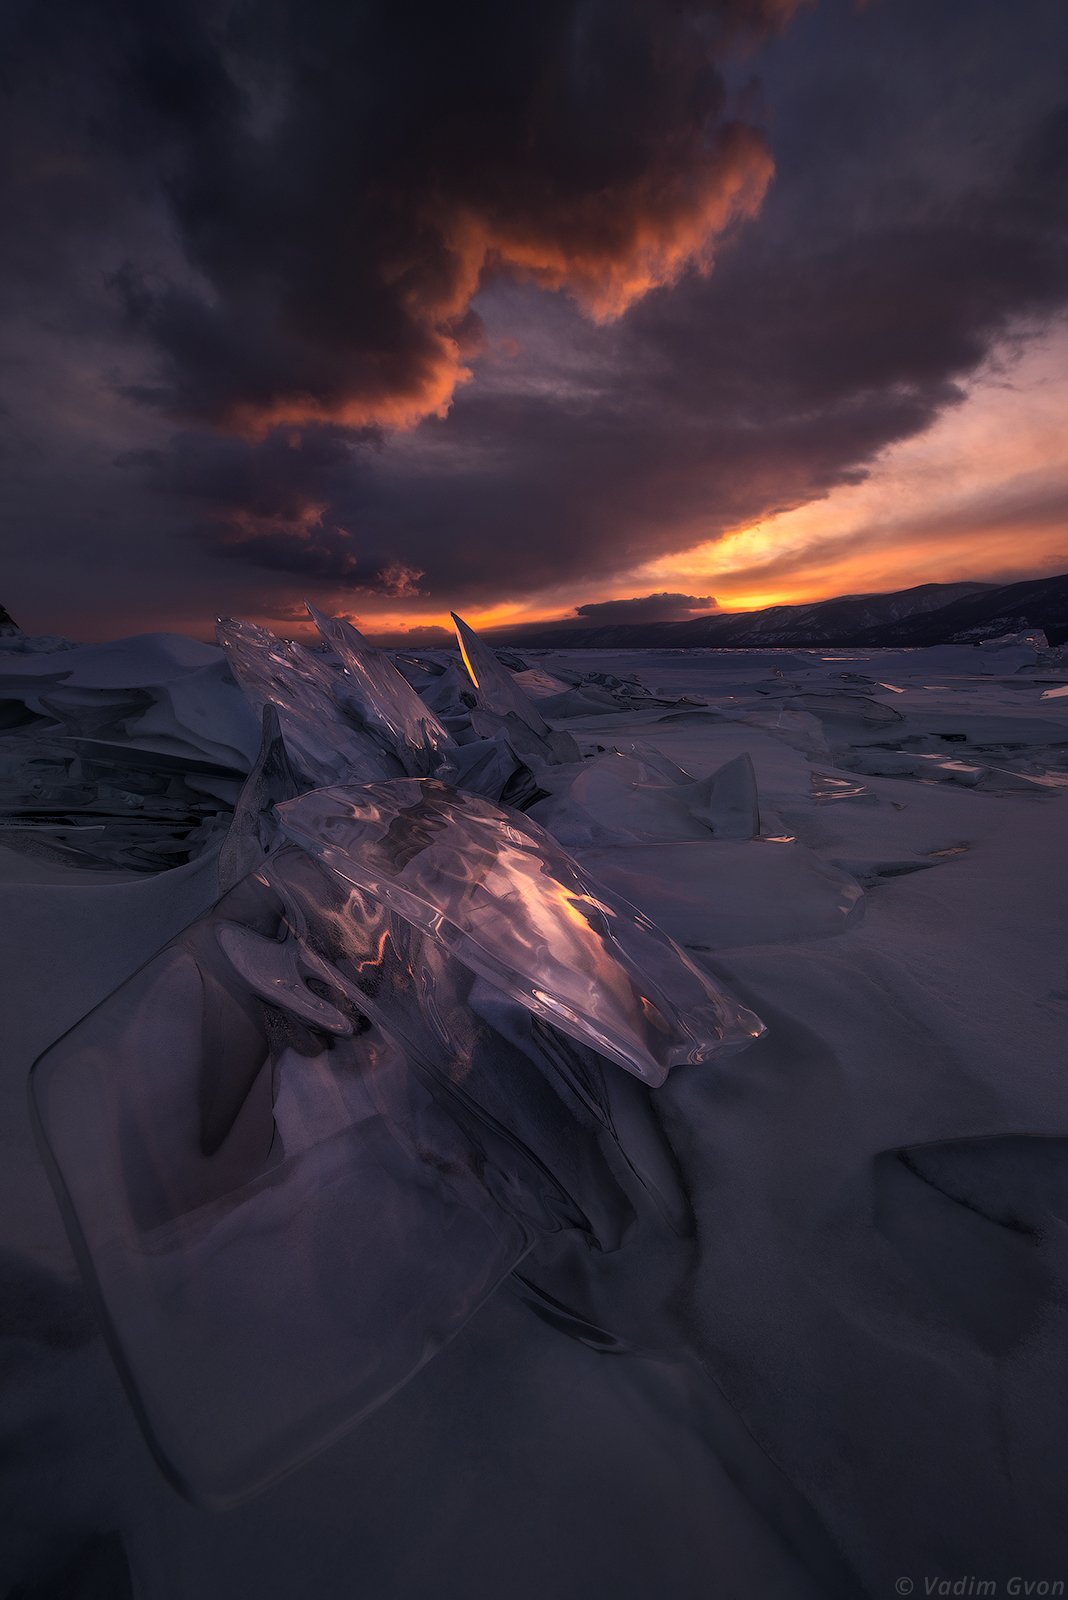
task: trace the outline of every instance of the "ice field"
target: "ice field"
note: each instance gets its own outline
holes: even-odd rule
[[[459,652],[378,652],[345,623],[314,613],[316,643],[295,646],[243,622],[220,625],[218,646],[165,634],[66,649],[9,638],[0,654],[0,892],[7,935],[2,1093],[0,1592],[165,1597],[634,1598],[879,1596],[920,1575],[1068,1577],[1063,1459],[1068,1331],[1068,658],[1036,635],[910,651],[495,652],[458,618]]]

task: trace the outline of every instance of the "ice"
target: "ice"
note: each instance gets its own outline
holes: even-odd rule
[[[506,735],[498,730],[489,738],[473,738],[467,743],[455,746],[440,774],[457,788],[495,800],[519,810],[525,810],[544,793],[530,768],[517,754]]]
[[[727,839],[751,839],[760,832],[760,819],[755,771],[750,753],[743,752],[713,773],[702,788],[707,796],[701,814],[705,816],[715,837]]]
[[[737,713],[740,719],[752,727],[772,731],[799,752],[807,756],[828,754],[829,746],[822,720],[810,711],[783,706],[775,709],[749,707]]]
[[[480,705],[502,717],[516,715],[538,734],[544,736],[550,731],[544,720],[532,705],[528,696],[517,688],[514,675],[500,663],[491,648],[483,643],[469,625],[453,612],[452,617],[462,658]]]
[[[442,722],[454,736],[465,730],[470,738],[470,713],[478,702],[469,676],[461,663],[453,659],[442,663],[427,663],[438,668],[418,680],[418,691],[423,702],[437,714]]]
[[[889,732],[903,723],[902,714],[892,706],[858,693],[817,690],[794,696],[790,704],[794,710],[810,714],[819,721],[831,746],[848,745],[866,739],[885,741]]]
[[[475,1137],[437,1101],[388,1025],[352,1019],[348,1037],[308,1036],[298,1007],[279,986],[266,1010],[224,954],[227,915],[277,923],[284,914],[273,889],[288,863],[277,857],[264,882],[159,956],[39,1065],[34,1079],[37,1106],[81,1252],[105,1308],[114,1352],[157,1453],[180,1489],[205,1504],[228,1505],[302,1460],[387,1397],[448,1340],[529,1248],[536,1230],[521,1208],[528,1189],[535,1215],[539,1185],[529,1162],[508,1148],[519,1204],[511,1205],[499,1134]]]
[[[535,825],[429,779],[314,792],[278,806],[286,843],[41,1057],[33,1072],[33,1100],[75,1246],[102,1302],[115,1355],[156,1452],[184,1492],[209,1505],[231,1504],[288,1470],[381,1404],[449,1340],[540,1237],[575,1229],[603,1250],[619,1248],[632,1207],[650,1202],[671,1227],[685,1225],[687,1208],[647,1103],[611,1084],[618,1065],[654,1084],[675,1064],[707,1060],[758,1035],[762,1027],[644,918],[603,891]],[[269,712],[264,752],[277,751]]]
[[[479,711],[499,720],[520,754],[531,753],[547,761],[571,761],[578,758],[578,749],[568,734],[553,731],[529,697],[516,685],[513,674],[499,662],[495,654],[461,618],[452,613],[461,654],[476,695]],[[472,721],[477,730],[492,733],[492,725],[479,720],[477,712]]]
[[[575,767],[555,769],[544,778],[553,793],[534,807],[531,814],[559,840],[569,846],[627,840],[645,842],[753,837],[760,830],[756,783],[751,757],[743,753],[703,780],[697,781],[653,751],[638,751],[636,746],[630,753],[619,752],[600,754]]]
[[[346,694],[358,700],[366,725],[377,733],[384,750],[396,756],[407,776],[438,776],[455,786],[519,808],[529,805],[539,792],[532,773],[516,753],[505,734],[498,730],[481,739],[471,730],[468,707],[457,720],[469,742],[459,743],[385,653],[368,644],[354,627],[344,620],[325,616],[309,603],[307,608],[324,639],[336,653],[347,675]]]
[[[172,636],[0,660],[0,767],[6,827],[23,831],[19,854],[0,848],[0,909],[9,937],[0,1131],[0,1284],[8,1328],[0,1425],[1,1568],[24,1519],[41,1550],[86,1528],[119,1527],[144,1600],[293,1596],[543,1593],[557,1586],[629,1599],[715,1589],[796,1597],[890,1593],[903,1574],[1061,1571],[1068,1277],[1063,1238],[1065,951],[1067,734],[1063,663],[1031,643],[877,652],[546,651],[497,663],[583,755],[553,762],[525,722],[523,763],[452,650],[388,657],[454,743],[447,780],[407,776],[418,741],[395,752],[392,810],[351,777],[316,797],[285,752],[280,706],[266,704],[267,737],[217,648]],[[540,823],[601,904],[621,895],[769,1024],[751,1050],[672,1071],[656,1089],[604,1053],[605,1019],[583,1014],[583,904],[547,853],[511,899],[496,886],[514,849],[522,866]],[[101,1359],[70,1251],[23,1117],[25,1069],[40,1056],[34,1087],[76,1247],[155,1449],[189,1493],[215,1504],[248,1495],[374,1410],[375,1416],[268,1493],[221,1518],[185,1506],[153,1471]],[[393,741],[332,648],[311,650],[336,715],[386,758]],[[283,831],[282,816],[337,811],[341,855],[376,857],[376,892]],[[648,1046],[627,1005],[640,951],[622,973],[597,984],[626,1053]],[[466,816],[479,786],[508,848],[479,882],[483,840]],[[31,1592],[48,1574],[17,1563],[4,1582]],[[833,1582],[816,1558],[822,1547],[849,1568]],[[444,821],[425,800],[450,784]]]
[[[533,700],[552,702],[569,693],[572,685],[562,677],[556,676],[541,668],[524,668],[514,671],[513,683]],[[610,694],[604,693],[601,699],[602,706],[615,706]],[[509,664],[505,652],[497,652],[498,660],[507,666]]]
[[[279,741],[272,768],[289,767],[286,797],[316,784],[435,772],[455,783],[521,808],[540,794],[532,772],[497,725],[483,738],[470,726],[470,709],[462,706],[463,748],[384,654],[370,647],[349,624],[314,613],[331,653],[315,653],[248,623],[219,624],[223,649],[168,635],[151,635],[114,645],[73,647],[59,659],[19,654],[0,673],[0,838],[25,854],[105,870],[161,871],[219,843],[252,763],[265,759],[254,729],[266,710],[273,707]],[[259,769],[239,808],[234,841],[243,833],[261,849],[270,823]],[[241,874],[233,861],[223,864],[223,882]]]
[[[583,683],[573,687],[563,685],[559,693],[551,697],[537,696],[539,708],[547,716],[556,719],[563,719],[602,715],[607,711],[614,714],[621,709],[619,701],[605,689],[596,685]],[[526,688],[527,675],[523,674],[518,681]]]
[[[640,757],[617,752],[598,755],[578,765],[553,770],[546,779],[554,792],[533,807],[530,814],[556,838],[570,847],[595,843],[621,841],[659,841],[707,839],[712,835],[708,821],[695,813],[693,790],[701,786],[679,782]],[[698,811],[706,797],[700,791],[697,796]]]
[[[523,1005],[654,1086],[663,1082],[672,1066],[709,1060],[723,1049],[757,1037],[761,1024],[727,996],[644,916],[600,887],[537,823],[435,782],[409,780],[361,788],[320,790],[277,808],[283,832],[343,877],[437,937],[476,970]]]
[[[857,799],[872,800],[877,799],[868,787],[844,776],[814,770],[811,775],[811,792],[818,803]]]
[[[410,776],[429,776],[441,770],[455,744],[445,727],[394,666],[387,655],[369,644],[356,628],[343,619],[328,617],[308,602],[306,606],[322,637],[336,655],[347,676],[345,691],[347,700],[357,702],[366,725],[377,734],[384,749],[401,761],[404,771]]]
[[[278,841],[279,831],[272,812],[275,804],[295,797],[301,792],[302,784],[289,759],[283,739],[276,704],[268,703],[263,707],[261,748],[238,798],[226,837],[220,850],[218,872],[220,891],[231,888],[273,850]]]
[[[248,710],[217,649],[168,635],[153,635],[126,641],[124,646],[76,646],[58,656],[25,655],[5,664],[0,676],[0,828],[5,844],[38,859],[64,860],[97,870],[159,871],[182,863],[213,843],[223,826],[216,819],[235,802],[254,744]]]
[[[306,784],[315,786],[335,781],[367,782],[396,775],[404,769],[399,757],[384,748],[363,722],[361,693],[346,697],[343,681],[326,660],[295,642],[281,640],[265,629],[248,622],[224,620],[217,625],[217,638],[227,655],[232,671],[259,717],[267,704],[275,704],[287,753]]]

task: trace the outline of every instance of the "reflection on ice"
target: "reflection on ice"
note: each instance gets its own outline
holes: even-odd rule
[[[337,781],[366,782],[397,775],[402,768],[396,756],[386,751],[361,722],[357,696],[353,696],[351,707],[345,705],[341,680],[326,659],[292,641],[285,641],[252,623],[229,620],[218,622],[217,641],[225,649],[232,671],[259,716],[269,703],[276,707],[286,751],[306,783],[314,785]]]
[[[277,809],[283,832],[339,875],[440,939],[454,954],[522,1004],[655,1086],[674,1065],[706,1060],[729,1045],[746,1042],[762,1031],[756,1019],[730,999],[646,918],[599,886],[538,824],[432,781],[411,781],[311,793]]]
[[[408,776],[430,776],[437,771],[455,745],[447,730],[385,654],[368,643],[353,625],[342,619],[325,616],[308,602],[308,610],[321,636],[336,655],[346,675],[345,694],[350,703],[357,703],[367,728],[378,736],[384,750],[398,758]]]
[[[868,787],[852,779],[813,770],[810,779],[811,792],[817,803],[849,799],[868,799],[872,800],[876,798]]]
[[[578,749],[570,735],[553,731],[532,700],[516,684],[512,672],[498,660],[496,654],[455,612],[452,616],[460,650],[481,711],[500,721],[520,753],[536,755],[547,761],[572,761],[578,759]],[[487,733],[491,732],[490,726],[480,727],[476,719],[475,727]]]

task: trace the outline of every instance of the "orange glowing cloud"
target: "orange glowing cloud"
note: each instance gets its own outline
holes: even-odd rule
[[[471,379],[470,345],[457,331],[488,272],[503,271],[570,294],[588,316],[601,323],[616,319],[652,290],[674,285],[686,270],[710,273],[716,244],[733,225],[757,215],[774,172],[773,160],[761,133],[734,122],[721,128],[714,141],[697,149],[668,149],[652,167],[594,194],[551,198],[530,215],[503,215],[487,206],[426,207],[426,227],[445,244],[448,270],[430,275],[404,256],[384,259],[379,268],[382,283],[394,293],[417,337],[418,353],[361,351],[351,356],[341,393],[292,392],[235,405],[226,419],[236,432],[259,439],[276,427],[323,423],[407,431],[429,416],[444,417],[458,388]]]
[[[477,284],[486,265],[498,263],[551,289],[567,291],[596,322],[613,321],[653,289],[673,285],[688,267],[706,274],[712,269],[714,243],[734,222],[754,216],[759,210],[773,173],[773,162],[763,138],[750,128],[731,124],[697,168],[661,169],[643,173],[624,189],[564,201],[535,225],[470,213],[450,224],[449,243],[467,264],[466,280]]]
[[[321,397],[309,392],[287,394],[270,403],[250,403],[234,406],[226,419],[233,431],[250,439],[262,439],[276,427],[317,423],[334,424],[355,429],[377,427],[402,433],[429,417],[445,417],[458,387],[470,380],[473,373],[462,357],[458,341],[433,325],[433,310],[419,315],[427,347],[417,373],[405,372],[404,387],[398,387],[394,363],[387,358],[377,362],[364,356],[354,363],[353,379],[359,369],[359,390],[343,397]]]

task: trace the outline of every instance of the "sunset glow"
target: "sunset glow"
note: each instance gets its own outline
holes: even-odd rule
[[[958,407],[947,411],[927,433],[884,452],[863,483],[836,488],[827,498],[727,533],[722,539],[650,564],[633,574],[632,583],[677,588],[710,586],[724,609],[743,610],[922,583],[977,579],[1008,582],[1028,574],[1068,567],[1068,431],[1068,331],[1061,327],[1053,336],[990,364]],[[755,589],[753,578],[773,581]]]
[[[482,632],[566,621],[671,620],[949,580],[1006,581],[1068,568],[1068,340],[1056,7],[1045,8],[1034,39],[995,7],[980,26],[958,5],[905,13],[846,0],[733,0],[725,6],[609,8],[522,21],[485,16],[470,35],[438,17],[420,48],[407,35],[389,48],[411,69],[397,93],[371,79],[357,92],[343,64],[376,49],[358,9],[317,12],[310,57],[326,72],[315,106],[304,103],[301,59],[282,50],[270,95],[241,39],[205,34],[200,56],[225,85],[218,121],[128,169],[140,133],[107,138],[112,75],[80,33],[63,71],[89,63],[83,111],[54,138],[27,101],[10,301],[27,309],[10,327],[2,431],[11,550],[4,604],[33,630],[91,639],[150,625],[208,636],[220,611],[305,637],[304,597],[381,638],[444,646],[454,608]],[[213,101],[203,85],[190,90],[193,124]]]

